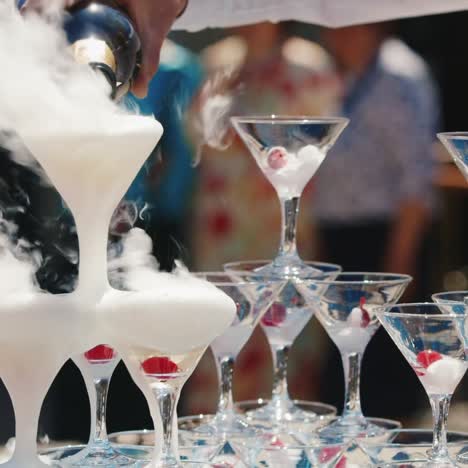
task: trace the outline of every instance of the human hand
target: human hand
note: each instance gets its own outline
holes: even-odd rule
[[[115,1],[125,9],[133,20],[134,24],[142,42],[142,66],[133,84],[132,90],[135,95],[139,97],[145,97],[147,93],[149,83],[156,72],[159,64],[161,47],[175,20],[184,10],[187,4],[188,0],[117,0]]]
[[[142,45],[142,64],[138,74],[133,84],[132,91],[136,96],[141,98],[146,96],[149,83],[156,72],[159,64],[160,54],[161,47],[175,20],[184,10],[187,4],[188,0],[115,0],[113,1],[129,14],[140,37]],[[21,9],[38,9],[48,0],[26,0]],[[64,6],[69,7],[79,2],[81,0],[64,0]]]

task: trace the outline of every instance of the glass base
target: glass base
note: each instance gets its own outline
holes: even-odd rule
[[[468,466],[468,447],[467,447],[463,449],[462,449],[456,458],[457,460],[457,462],[459,462],[463,464],[467,464]]]
[[[454,468],[462,466],[459,465],[450,460],[446,462],[442,461],[443,462],[435,462],[428,460],[423,461],[411,462],[399,462],[391,463],[383,465],[378,465],[387,468],[392,468],[396,467],[405,468]]]
[[[321,439],[315,434],[291,431],[287,427],[286,430],[279,429],[259,436],[255,438],[233,439],[231,444],[235,447],[246,467],[293,468],[311,468],[315,467],[328,468],[337,467],[337,463],[348,446],[348,442],[338,442]],[[363,465],[352,465],[358,467]]]
[[[309,265],[302,261],[298,255],[281,255],[272,260],[274,261],[254,271],[268,276],[283,278],[310,278],[310,277],[322,275],[322,271]]]
[[[218,463],[214,464],[208,461],[184,460],[171,460],[166,462],[163,460],[158,463],[151,460],[153,452],[153,447],[120,446],[119,448],[122,452],[122,456],[128,455],[132,461],[131,465],[126,465],[135,468],[212,468],[223,468],[224,465]],[[68,446],[47,450],[40,455],[41,461],[50,466],[54,466],[63,468],[77,466],[89,467],[98,466],[112,468],[123,465],[118,465],[112,460],[105,464],[93,465],[87,462],[84,464],[69,463],[69,459],[76,459],[75,457],[87,447],[83,446]]]
[[[71,463],[70,466],[84,467],[105,466],[132,466],[135,464],[135,460],[124,455],[116,450],[109,444],[103,444],[102,446],[98,446],[86,448],[83,452],[83,456],[77,453],[76,460]]]
[[[198,463],[205,462],[209,463],[222,449],[224,442],[221,438],[215,436],[211,433],[205,434],[198,434],[194,433],[193,429],[202,425],[206,425],[214,418],[202,415],[179,419],[178,448],[178,452],[181,462],[184,463],[189,461]],[[155,435],[153,430],[136,430],[116,433],[109,435],[109,439],[114,446],[120,451],[132,457],[144,461],[148,464],[154,454]],[[127,454],[128,447],[132,447],[137,453]]]
[[[389,432],[386,440],[377,438],[357,439],[357,444],[373,463],[373,466],[404,466],[408,468],[414,467],[434,467],[439,465],[428,457],[432,447],[433,435],[432,430],[426,429],[398,429]],[[468,444],[468,433],[454,432],[447,432],[447,442],[449,465],[451,466],[452,461],[457,459],[457,455],[463,453],[465,448]],[[445,459],[439,462],[441,467],[446,466]],[[458,466],[465,466],[461,462]]]
[[[225,464],[216,462],[216,463],[203,462],[189,461],[181,461],[175,465],[167,465],[155,464],[154,462],[143,464],[142,462],[134,466],[137,468],[232,468],[233,465]]]
[[[298,423],[306,424],[309,423],[316,423],[320,420],[326,422],[326,418],[336,415],[336,408],[330,405],[314,402],[287,399],[267,400],[260,399],[258,400],[240,402],[235,405],[240,412],[244,413],[249,421],[259,422],[260,424],[269,423],[267,424]]]
[[[428,467],[433,468],[437,467],[444,468],[459,467],[466,466],[466,463],[468,463],[468,458],[462,459],[468,455],[468,451],[464,449],[461,450],[455,458],[449,451],[452,444],[449,443],[450,437],[449,439],[450,432],[447,435],[447,448],[446,455],[439,457],[433,457],[433,452],[432,448],[426,451],[428,457],[427,464]]]
[[[207,436],[212,435],[219,437],[225,438],[242,436],[243,437],[252,437],[259,433],[259,428],[240,415],[233,413],[229,413],[224,415],[220,414],[215,415],[207,424],[203,424],[198,427],[193,429],[193,433]]]
[[[397,421],[389,420],[378,418],[367,418],[363,417],[340,417],[330,424],[320,429],[319,435],[328,439],[347,439],[378,438],[385,442],[391,436],[391,432],[401,427],[401,423]]]
[[[194,461],[180,460],[182,461],[168,460],[166,461],[162,460],[159,462],[151,461],[145,460],[147,461],[140,461],[135,464],[133,468],[230,468],[226,465],[218,464],[219,463],[213,464],[209,462]]]
[[[71,467],[93,467],[97,466],[110,468],[120,466],[137,467],[138,455],[143,455],[143,452],[140,454],[138,448],[129,447],[128,449],[124,447],[118,451],[114,449],[109,443],[105,446],[101,447],[96,450],[92,450],[83,445],[77,446],[73,446],[59,447],[43,451],[40,455],[41,460],[52,466]]]
[[[148,460],[140,462],[136,465],[139,468],[182,468],[183,466],[182,462],[173,457],[163,458],[157,461],[152,461],[151,457],[151,453],[148,453]]]
[[[201,468],[232,468],[235,464],[228,463],[222,460],[222,459],[214,461],[204,461],[190,460],[182,459],[178,461],[174,460],[162,460],[158,462],[152,461],[151,462],[150,453],[148,450],[148,459],[146,460],[137,462],[134,466],[136,468]]]

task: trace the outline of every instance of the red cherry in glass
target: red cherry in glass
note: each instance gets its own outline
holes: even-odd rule
[[[339,461],[336,466],[336,468],[346,468],[347,464],[347,460],[346,457],[342,457]]]
[[[85,356],[88,361],[109,361],[114,358],[116,354],[113,348],[106,345],[98,345],[85,353]]]
[[[286,317],[286,308],[283,304],[279,303],[274,303],[268,310],[265,314],[262,319],[262,324],[266,326],[272,327],[276,327],[280,325],[285,321]]]
[[[325,463],[329,461],[335,457],[340,451],[341,449],[337,447],[332,447],[330,448],[325,448],[320,452],[319,459],[320,463]]]
[[[419,353],[418,352],[417,358],[417,362],[423,367],[427,369],[433,363],[442,359],[442,355],[439,353],[435,351],[430,350],[426,350]]]
[[[365,297],[361,297],[360,302],[360,307],[362,314],[361,323],[361,327],[363,328],[367,328],[371,320],[371,318],[368,312],[364,307],[365,303],[366,303],[366,299]]]
[[[162,375],[173,374],[177,373],[179,369],[177,365],[171,360],[167,357],[152,357],[145,360],[141,365],[143,370],[146,374],[153,375]]]
[[[281,441],[279,437],[275,436],[273,436],[270,442],[270,446],[272,447],[279,448],[283,448],[284,446],[283,442]]]
[[[287,155],[286,151],[282,148],[272,148],[268,154],[268,159],[267,159],[269,167],[275,170],[278,170],[286,166],[287,162]]]

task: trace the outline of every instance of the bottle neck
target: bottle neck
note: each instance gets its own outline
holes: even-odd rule
[[[115,99],[117,88],[117,82],[116,75],[117,65],[115,55],[104,40],[93,38],[88,38],[86,39],[79,39],[71,45],[71,50],[75,61],[79,64],[88,65],[94,70],[102,74],[111,87],[111,98]]]
[[[111,0],[81,0],[68,9],[64,19],[64,27],[75,61],[81,64],[85,64],[102,73],[111,86],[111,97],[116,99],[127,91],[138,69],[141,46],[140,39],[127,14]]]

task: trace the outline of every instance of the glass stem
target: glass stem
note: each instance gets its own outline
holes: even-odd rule
[[[281,206],[282,226],[281,243],[279,253],[280,256],[297,256],[296,240],[297,220],[298,218],[300,197],[295,197],[288,199],[280,199]]]
[[[430,401],[432,409],[434,425],[433,442],[430,458],[435,461],[447,459],[448,458],[447,439],[446,432],[448,415],[451,398],[451,395],[430,395]]]
[[[176,450],[177,445],[175,442],[175,437],[177,437],[173,422],[176,402],[177,402],[180,389],[178,385],[163,383],[165,382],[158,382],[152,387],[159,409],[162,423],[163,435],[163,444],[159,462],[163,466],[178,465],[178,458]]]
[[[233,413],[233,401],[232,388],[234,365],[234,358],[230,356],[227,356],[219,359],[216,359],[219,371],[220,381],[220,394],[217,413],[218,416],[224,416],[230,413]]]
[[[101,217],[99,213],[94,213],[92,219],[75,216],[76,225],[79,241],[79,270],[77,290],[84,291],[89,295],[100,296],[109,287],[107,267],[107,256],[108,228],[110,220],[105,216]],[[92,225],[93,229],[87,229]]]
[[[354,419],[363,417],[360,399],[360,377],[362,354],[354,352],[356,353],[346,353],[342,354],[345,379],[345,400],[343,414],[343,418],[350,418]]]
[[[107,435],[106,418],[106,413],[108,392],[110,380],[109,378],[101,378],[99,379],[95,379],[94,383],[96,395],[96,422],[94,436],[94,444],[107,443],[108,439]]]
[[[22,402],[14,401],[15,421],[15,448],[11,462],[7,462],[5,466],[20,467],[32,466],[30,464],[36,460],[39,465],[37,458],[37,430],[42,402],[42,398],[34,391],[26,405]]]
[[[288,391],[287,374],[288,361],[290,346],[283,346],[281,347],[276,347],[272,349],[273,353],[274,375],[272,397],[274,401],[281,401],[289,399]]]

